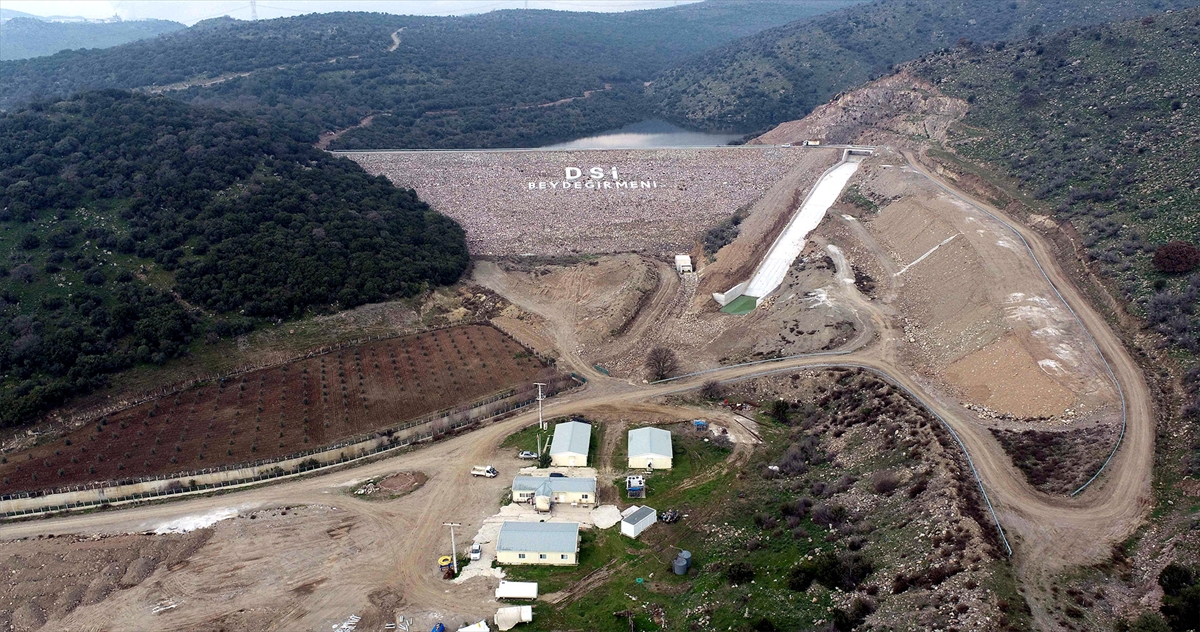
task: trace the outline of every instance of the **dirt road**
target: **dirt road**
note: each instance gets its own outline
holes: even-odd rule
[[[579,353],[579,338],[574,325],[577,303],[572,302],[566,305],[554,304],[538,300],[534,297],[515,292],[508,286],[505,276],[497,264],[489,261],[478,261],[474,267],[473,281],[501,295],[522,309],[543,316],[551,324],[553,340],[563,362],[571,367],[577,373],[586,377],[590,380],[604,377],[600,372],[583,360]]]
[[[162,521],[231,506],[242,508],[308,504],[335,505],[370,552],[336,573],[300,606],[280,618],[272,629],[317,629],[344,615],[370,607],[365,596],[385,585],[413,607],[406,614],[426,622],[452,614],[463,618],[484,617],[495,607],[480,584],[448,594],[437,579],[430,555],[446,548],[443,520],[460,520],[468,533],[493,511],[503,483],[470,479],[468,471],[472,463],[491,461],[500,442],[511,432],[536,418],[533,412],[430,446],[411,454],[344,472],[228,495],[101,514],[94,514],[5,526],[3,538],[17,538],[49,533],[114,533],[143,531]],[[546,415],[568,414],[603,404],[615,409],[650,398],[697,387],[704,379],[739,379],[801,367],[860,366],[876,370],[917,395],[922,402],[952,424],[966,444],[1007,527],[1020,534],[1018,552],[1023,566],[1046,569],[1098,559],[1105,554],[1111,541],[1123,537],[1136,522],[1144,505],[1104,486],[1096,494],[1069,501],[1048,497],[1030,488],[989,434],[963,417],[961,406],[925,393],[923,385],[901,368],[875,359],[866,351],[835,357],[797,358],[764,365],[723,369],[712,374],[636,390],[614,389],[611,380],[548,402]],[[385,474],[400,468],[423,471],[431,477],[425,487],[402,502],[378,504],[341,495],[339,486],[350,480]],[[83,607],[63,622],[88,627],[105,620],[115,629],[137,629],[142,611],[132,606],[104,602],[103,611]],[[215,613],[206,609],[179,607],[160,619],[170,629],[194,629],[212,621]],[[139,587],[116,599],[136,603],[150,602],[151,595],[138,596]],[[1134,470],[1132,460],[1121,459],[1116,468]]]
[[[144,531],[163,521],[229,507],[252,508],[291,505],[335,506],[356,544],[356,557],[298,560],[296,569],[311,574],[324,567],[322,587],[273,620],[270,629],[318,629],[354,611],[372,608],[366,595],[384,588],[401,597],[409,615],[423,621],[476,619],[495,611],[483,579],[447,593],[430,559],[447,545],[443,520],[460,520],[468,533],[495,509],[507,475],[517,463],[496,462],[504,474],[496,480],[471,479],[467,472],[473,464],[496,461],[497,448],[506,435],[537,418],[535,413],[527,413],[407,454],[351,470],[237,493],[125,510],[6,525],[0,531],[0,538],[10,539],[52,533],[116,533]],[[936,392],[909,367],[901,366],[879,341],[843,354],[795,357],[760,365],[728,367],[668,383],[643,386],[604,377],[582,360],[567,306],[549,305],[522,296],[510,299],[523,309],[540,314],[550,323],[564,363],[590,379],[588,387],[546,402],[545,415],[564,415],[603,405],[614,411],[664,395],[698,387],[705,379],[734,380],[803,367],[858,366],[876,371],[909,391],[954,428],[965,445],[1015,549],[1017,565],[1028,586],[1034,586],[1066,567],[1097,562],[1109,556],[1112,544],[1125,538],[1136,528],[1149,505],[1154,433],[1153,405],[1141,371],[1104,320],[1087,303],[1056,264],[1042,238],[982,203],[962,197],[1008,223],[1027,243],[1049,280],[1084,324],[1111,367],[1123,393],[1127,416],[1126,439],[1102,478],[1084,493],[1069,499],[1049,496],[1032,488],[991,435],[956,402]],[[92,607],[80,608],[59,623],[88,630],[102,623],[112,629],[137,629],[145,623],[143,605],[165,590],[159,582],[148,582]],[[430,479],[422,489],[402,499],[384,503],[362,500],[342,494],[344,482],[389,473],[400,469],[424,471]],[[196,629],[212,623],[221,614],[210,604],[177,607],[156,620],[165,629]],[[478,267],[476,280],[504,295],[504,278],[486,262]],[[259,606],[272,592],[257,596],[245,595],[218,605],[224,610]],[[202,590],[198,574],[173,576],[171,585],[184,592]],[[206,564],[211,568],[235,562],[216,551]],[[1054,625],[1034,600],[1035,615],[1044,626]],[[954,194],[962,196],[914,163],[910,165]]]
[[[1047,244],[1039,235],[983,202],[955,189],[933,175],[909,155],[908,164],[945,190],[1003,221],[1023,238],[1051,284],[1083,324],[1110,367],[1123,399],[1125,428],[1123,440],[1103,474],[1083,493],[1071,499],[1049,498],[1029,491],[1027,485],[1016,486],[1013,479],[984,474],[985,481],[996,490],[995,496],[1001,505],[1001,518],[1021,534],[1022,541],[1017,553],[1018,567],[1027,586],[1034,590],[1056,571],[1066,566],[1096,562],[1111,554],[1111,545],[1130,536],[1152,504],[1151,483],[1154,457],[1155,419],[1153,400],[1141,370],[1102,316],[1091,307],[1061,269]],[[978,452],[977,460],[995,461],[1003,457],[1003,453],[995,450]],[[1035,598],[1035,614],[1042,623],[1052,621],[1046,613],[1038,612]],[[968,447],[974,456],[979,448]]]

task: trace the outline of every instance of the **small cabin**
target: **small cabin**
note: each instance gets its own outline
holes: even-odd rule
[[[640,507],[636,506],[632,506],[623,512],[620,527],[622,535],[632,538],[636,538],[647,528],[657,521],[657,513],[655,509],[644,506]]]
[[[590,444],[591,428],[590,424],[577,421],[571,421],[556,424],[550,450],[551,464],[558,467],[585,467],[587,463]]]
[[[630,430],[628,434],[628,468],[633,469],[671,469],[673,456],[671,432],[659,428],[646,427]]]
[[[579,523],[539,522],[503,522],[497,540],[497,562],[501,564],[514,565],[576,565],[579,547]]]
[[[685,254],[675,255],[675,266],[677,273],[682,274],[694,272],[690,256]]]

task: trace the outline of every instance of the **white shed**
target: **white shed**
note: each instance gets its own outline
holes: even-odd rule
[[[628,468],[633,469],[672,469],[672,437],[669,431],[658,428],[645,427],[630,430],[628,434]]]
[[[591,425],[577,421],[571,421],[556,424],[550,450],[551,462],[552,466],[586,467],[590,443]]]
[[[623,516],[620,528],[623,535],[633,538],[637,538],[640,533],[657,521],[657,513],[655,509],[647,506],[633,506],[621,513]]]
[[[675,266],[678,274],[694,272],[690,255],[680,254],[675,256]]]

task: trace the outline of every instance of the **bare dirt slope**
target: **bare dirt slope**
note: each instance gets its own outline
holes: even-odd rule
[[[639,382],[646,376],[643,366],[648,349],[664,345],[676,351],[683,373],[743,362],[843,347],[850,341],[866,342],[868,313],[850,297],[858,293],[838,275],[837,266],[824,247],[815,241],[788,275],[778,295],[750,314],[738,317],[720,313],[711,298],[699,295],[697,274],[680,276],[666,263],[628,254],[571,264],[519,265],[503,262],[478,262],[472,281],[501,294],[525,312],[520,320],[501,316],[493,322],[519,339],[556,340],[557,352],[590,375],[602,375],[595,365],[622,379]]]
[[[875,371],[903,389],[952,427],[965,447],[1009,538],[1040,629],[1057,628],[1038,597],[1061,571],[1108,560],[1113,545],[1135,532],[1150,504],[1155,424],[1153,401],[1140,369],[1105,321],[1072,285],[1041,236],[996,209],[955,190],[923,166],[916,154],[893,155],[861,175],[860,184],[886,202],[877,218],[829,219],[818,235],[841,249],[849,263],[871,269],[878,278],[874,301],[849,290],[855,280],[827,247],[815,238],[804,267],[792,270],[798,291],[824,289],[860,319],[854,335],[842,343],[847,352],[789,358],[765,365],[726,367],[670,383],[652,385],[607,378],[590,367],[594,357],[584,337],[595,335],[596,326],[580,326],[580,317],[618,313],[578,297],[602,296],[631,277],[595,275],[607,289],[577,292],[578,311],[538,288],[528,272],[504,270],[493,264],[478,267],[475,279],[526,312],[559,351],[561,366],[589,375],[588,387],[548,401],[545,414],[558,415],[603,407],[619,417],[621,408],[692,389],[709,379],[731,380],[806,367],[855,366]],[[495,451],[506,435],[536,418],[534,411],[404,455],[359,468],[216,497],[3,526],[0,570],[9,571],[42,542],[16,539],[48,533],[128,533],[154,529],[164,522],[233,507],[260,515],[217,523],[211,541],[173,570],[159,566],[142,582],[52,621],[56,628],[143,630],[155,604],[177,597],[184,602],[153,616],[158,629],[330,629],[355,612],[374,624],[397,612],[416,618],[414,629],[439,621],[477,620],[494,611],[486,578],[450,592],[436,578],[435,556],[447,546],[443,521],[454,519],[472,527],[496,510],[507,474],[518,462]],[[1127,418],[1125,441],[1099,482],[1074,498],[1047,495],[1031,486],[990,433],[980,412],[963,408],[964,398],[991,398],[991,393],[964,387],[972,372],[1025,351],[1035,362],[1059,351],[1035,333],[1048,327],[1077,353],[1090,334],[1119,384]],[[714,316],[687,321],[690,300],[651,303],[681,308],[683,330],[661,319],[643,327],[635,319],[626,331],[645,332],[627,343],[634,350],[689,330],[681,355],[700,354],[723,335],[743,346],[790,332],[775,315],[792,290],[784,287],[768,307],[750,318]],[[350,481],[400,470],[422,471],[430,477],[425,486],[393,502],[358,500],[343,493]],[[1057,317],[1035,323],[1013,307],[1048,308],[1034,296],[1078,315],[1078,333]],[[1050,380],[1079,399],[1093,381],[1083,361],[1062,366],[1075,376]],[[866,93],[844,101],[847,107],[825,114],[850,123],[879,98]],[[470,479],[470,465],[488,462],[501,468],[501,479]],[[906,317],[930,333],[926,350],[900,326]],[[866,132],[877,142],[911,143],[886,126]],[[998,243],[1004,239],[1027,242],[1026,254]],[[25,625],[36,629],[38,613],[23,613]],[[925,90],[920,86],[886,85],[880,90]],[[812,314],[834,313],[823,305],[805,308]],[[908,125],[910,117],[896,116],[886,125]],[[952,366],[976,354],[977,365]],[[816,270],[827,255],[833,264]],[[686,282],[675,295],[687,297]],[[569,280],[575,272],[554,271]]]
[[[897,307],[899,321],[908,326],[915,315],[930,334],[923,348],[909,326],[894,356],[877,346],[891,376],[903,382],[897,372],[919,377],[916,383],[904,383],[947,419],[961,435],[1015,543],[1020,573],[1031,593],[1035,617],[1043,630],[1059,628],[1038,596],[1057,571],[1107,558],[1107,547],[1134,532],[1149,505],[1155,421],[1153,402],[1140,368],[1106,322],[1084,299],[1054,258],[1056,253],[1038,233],[985,202],[964,193],[938,175],[942,169],[924,156],[924,139],[937,141],[966,112],[967,104],[942,96],[932,87],[901,72],[847,94],[802,121],[786,124],[763,137],[763,142],[793,142],[822,135],[827,141],[869,143],[885,149],[874,161],[879,167],[888,147],[906,149],[903,159],[890,157],[889,175],[864,171],[859,182],[882,208],[877,217],[838,218],[821,229],[844,240],[856,263],[880,277],[879,302]],[[1052,421],[1086,427],[1086,420],[1104,422],[1115,434],[1124,414],[1125,435],[1119,451],[1097,483],[1075,499],[1049,497],[1034,491],[984,428],[997,422],[991,410],[975,414],[938,404],[929,397],[943,402],[981,400],[1019,416],[1061,410]],[[905,201],[910,176],[925,178],[936,190]],[[1031,401],[1016,401],[1005,393],[1023,393],[1033,383]],[[953,265],[937,265],[938,257],[954,259]],[[933,247],[956,235],[961,235],[932,253]],[[1089,409],[1091,392],[1102,402]],[[961,277],[977,278],[976,284],[962,284]],[[1012,288],[1013,275],[1026,287]],[[1115,377],[1116,384],[1104,386],[1105,377]],[[923,255],[926,259],[899,273]],[[968,216],[981,223],[967,226]]]
[[[859,220],[883,249],[897,294],[896,304],[904,323],[903,361],[947,386],[967,403],[1019,419],[1042,418],[1059,426],[1099,421],[1112,425],[1120,421],[1117,394],[1104,362],[1082,326],[1045,279],[1019,237],[1006,226],[940,189],[894,155],[877,157],[857,182],[866,195],[889,202]]]
[[[893,142],[899,137],[943,139],[948,128],[964,116],[968,106],[964,101],[943,95],[931,84],[902,71],[874,82],[864,89],[850,91],[819,107],[803,119],[784,123],[753,140],[750,144],[769,144],[800,143],[808,139],[819,139],[826,143],[844,143],[881,144],[880,140]]]
[[[694,308],[710,307],[712,292],[724,292],[733,285],[749,279],[758,264],[823,172],[841,157],[841,150],[792,149],[803,153],[804,160],[798,167],[776,181],[751,208],[747,217],[738,227],[738,237],[715,254],[717,261],[702,267],[704,273],[700,282]]]

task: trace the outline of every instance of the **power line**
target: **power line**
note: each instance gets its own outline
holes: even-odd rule
[[[545,397],[542,390],[546,383],[535,383],[538,388],[537,400],[538,404],[538,412],[539,430],[546,430],[542,415],[542,402],[544,401]]]

